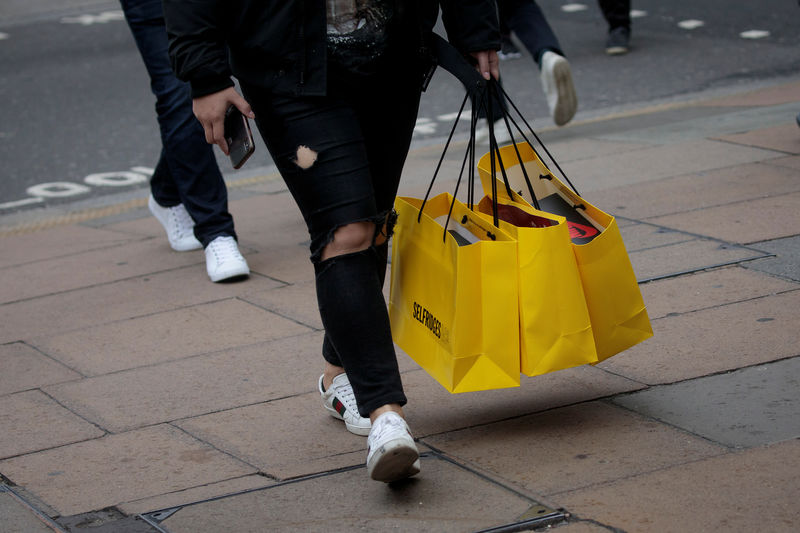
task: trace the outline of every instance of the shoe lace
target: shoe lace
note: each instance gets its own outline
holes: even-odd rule
[[[169,215],[173,222],[173,230],[177,237],[183,237],[184,233],[193,230],[194,222],[186,209],[181,205],[169,208]]]
[[[348,381],[346,384],[338,385],[335,390],[337,395],[342,403],[344,404],[348,411],[357,413],[357,403],[355,399],[355,395],[351,384]]]
[[[238,253],[238,248],[235,239],[232,237],[226,236],[228,237],[218,237],[209,245],[216,259],[225,258],[237,255]]]

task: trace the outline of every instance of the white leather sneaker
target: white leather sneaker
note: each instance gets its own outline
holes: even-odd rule
[[[318,388],[322,398],[324,407],[333,417],[344,421],[347,430],[357,435],[366,436],[370,433],[371,424],[369,419],[360,416],[352,387],[346,374],[339,374],[333,379],[330,387],[325,391],[323,384],[323,376],[319,377]]]
[[[170,246],[176,251],[188,251],[202,248],[202,244],[195,237],[193,229],[195,224],[188,212],[182,204],[172,207],[162,207],[157,203],[151,194],[148,200],[148,206],[150,211],[165,229]]]
[[[569,64],[564,57],[551,51],[546,51],[541,58],[541,82],[554,123],[559,126],[566,124],[574,117],[578,104]]]
[[[416,446],[405,421],[399,414],[390,411],[382,414],[375,419],[368,437],[369,452],[367,458],[367,470],[372,479],[388,483],[413,476],[420,472],[419,452]]]
[[[239,251],[236,240],[231,236],[218,236],[209,243],[205,250],[207,272],[212,282],[217,282],[249,275],[249,268],[245,259]]]

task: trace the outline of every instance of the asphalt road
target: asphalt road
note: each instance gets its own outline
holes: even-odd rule
[[[146,189],[147,168],[155,164],[160,147],[152,97],[147,76],[117,4],[94,0],[6,0],[0,10],[0,215],[104,197],[115,193]],[[634,0],[635,15],[631,53],[611,58],[604,54],[605,25],[595,1],[540,0],[540,4],[556,32],[571,64],[580,102],[576,122],[626,109],[694,98],[700,93],[729,91],[800,76],[800,7],[795,0],[762,0],[756,4],[747,0],[672,0]],[[415,142],[426,143],[444,137],[463,94],[459,83],[440,70],[423,99]],[[542,128],[552,127],[533,61],[528,56],[501,64],[506,89],[528,117]],[[235,172],[221,153],[219,160],[227,179],[273,171],[270,159],[260,139],[256,153],[243,171]]]

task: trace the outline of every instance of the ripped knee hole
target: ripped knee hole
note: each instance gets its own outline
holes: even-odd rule
[[[297,150],[296,157],[293,161],[298,167],[305,170],[311,168],[317,160],[319,154],[305,145],[300,145]]]

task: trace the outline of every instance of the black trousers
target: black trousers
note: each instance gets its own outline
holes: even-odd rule
[[[604,17],[608,23],[610,31],[620,26],[630,29],[631,23],[630,14],[631,4],[630,0],[597,0]]]
[[[337,228],[355,222],[372,221],[379,232],[390,216],[417,116],[421,89],[413,69],[391,64],[371,77],[357,77],[328,68],[328,95],[314,97],[278,95],[262,88],[243,84],[242,89],[256,115],[256,123],[279,170],[302,213],[311,238],[311,260],[315,267],[318,304],[326,335],[323,345],[323,357],[330,363],[344,368],[353,387],[361,416],[367,416],[376,408],[389,403],[406,404],[391,334],[388,313],[382,291],[386,270],[388,243],[359,252],[321,260],[322,250],[330,243]]]
[[[502,25],[514,32],[538,64],[544,51],[551,50],[563,56],[564,54],[557,38],[542,11],[534,0],[497,0],[500,21]]]

